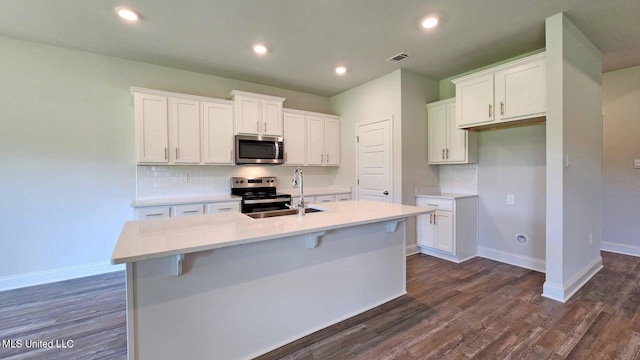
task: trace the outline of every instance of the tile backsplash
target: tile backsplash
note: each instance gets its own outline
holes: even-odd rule
[[[275,166],[155,166],[137,165],[137,200],[144,200],[182,198],[230,194],[230,178],[235,176],[248,177],[275,176],[277,177],[279,191],[288,191],[292,190],[291,181],[295,167]],[[334,185],[346,185],[351,186],[351,184],[333,184],[338,168],[324,167],[304,167],[305,187],[328,187]]]
[[[439,170],[439,184],[442,193],[478,194],[478,168],[477,164],[468,164],[466,165],[440,165]]]

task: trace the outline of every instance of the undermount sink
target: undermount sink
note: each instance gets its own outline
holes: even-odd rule
[[[272,217],[291,215],[296,215],[299,211],[295,209],[286,209],[282,210],[276,210],[244,214],[255,219],[267,218]],[[313,208],[305,208],[305,213],[321,212],[324,211],[319,209]]]

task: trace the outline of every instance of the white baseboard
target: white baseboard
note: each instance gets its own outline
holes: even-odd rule
[[[601,242],[601,250],[604,251],[616,253],[633,256],[640,257],[640,246],[619,243],[609,242]]]
[[[570,280],[564,286],[547,282],[544,283],[542,296],[548,298],[564,303],[568,300],[598,272],[603,268],[602,261],[602,257],[599,256]]]
[[[489,259],[532,270],[544,273],[546,272],[546,261],[509,252],[504,251],[481,246],[478,246],[478,256]]]
[[[123,270],[125,265],[113,265],[108,262],[98,263],[76,266],[61,268],[10,276],[0,277],[0,291],[8,290],[49,283],[67,280],[77,278]]]
[[[411,256],[409,255],[417,254],[419,251],[417,244],[406,245],[406,256]]]

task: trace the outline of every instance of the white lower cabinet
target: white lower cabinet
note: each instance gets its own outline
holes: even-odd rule
[[[478,200],[477,196],[448,199],[437,197],[417,196],[416,201],[416,206],[437,209],[434,213],[417,216],[417,241],[420,252],[458,263],[476,256],[477,251],[478,217]]]
[[[234,211],[238,212],[242,211],[240,209],[240,202],[236,201],[232,202],[227,202],[206,204],[205,209],[207,214],[211,213],[230,212]]]
[[[141,220],[159,218],[165,218],[182,216],[199,215],[213,213],[228,212],[235,211],[240,212],[240,201],[226,201],[228,202],[205,203],[160,206],[137,208],[137,219]]]
[[[336,200],[336,199],[335,195],[323,195],[321,196],[316,196],[315,201],[316,204],[324,203],[335,202]]]

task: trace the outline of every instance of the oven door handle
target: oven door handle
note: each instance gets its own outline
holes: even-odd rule
[[[243,200],[243,203],[248,205],[255,204],[275,203],[282,202],[287,202],[291,200],[291,199],[286,197],[282,197],[280,198],[269,199],[251,200]]]

